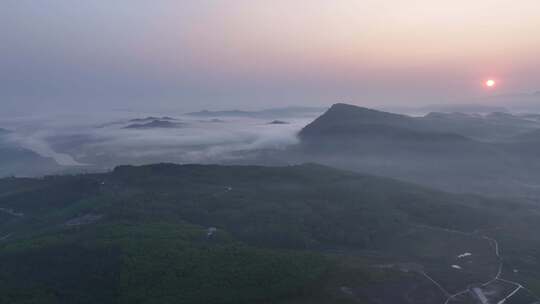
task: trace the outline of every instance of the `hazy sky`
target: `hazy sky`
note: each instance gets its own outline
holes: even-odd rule
[[[0,5],[0,103],[5,112],[16,108],[23,112],[45,109],[88,108],[120,108],[164,106],[187,109],[246,107],[261,108],[293,104],[324,105],[342,101],[366,105],[398,104],[403,105],[429,104],[468,99],[488,94],[536,91],[540,88],[540,2],[536,0],[367,0],[363,1],[343,0],[153,0],[1,0]],[[489,91],[481,86],[486,78],[498,79],[497,89]]]

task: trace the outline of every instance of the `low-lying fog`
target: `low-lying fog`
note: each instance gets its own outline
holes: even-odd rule
[[[160,113],[138,113],[118,111],[105,113],[48,115],[0,119],[0,128],[10,131],[4,136],[4,145],[32,151],[45,158],[53,159],[59,167],[73,171],[88,171],[108,169],[120,164],[138,164],[156,162],[201,163],[232,161],[241,152],[253,151],[263,149],[279,149],[296,143],[298,131],[325,110],[302,112],[280,117],[265,115],[249,115],[245,113],[221,115],[203,112],[199,115]],[[17,171],[9,173],[19,175]]]

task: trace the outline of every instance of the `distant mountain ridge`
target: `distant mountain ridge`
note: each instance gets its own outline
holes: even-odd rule
[[[275,119],[291,117],[302,116],[315,116],[320,114],[328,108],[318,107],[286,107],[284,108],[278,108],[255,111],[231,110],[217,111],[213,111],[205,110],[197,112],[185,113],[189,116],[204,117],[235,117],[254,118]]]
[[[178,128],[183,126],[185,124],[177,122],[172,122],[168,120],[153,120],[145,123],[146,120],[144,120],[143,123],[139,123],[131,124],[125,127],[125,129],[143,129],[164,128]]]
[[[482,114],[496,112],[509,112],[505,107],[497,106],[492,106],[480,104],[448,104],[446,105],[430,105],[418,108],[420,111],[431,112],[435,112],[454,113],[456,112],[472,114]]]
[[[169,121],[175,120],[177,119],[167,116],[158,117],[152,116],[147,116],[149,117],[142,118],[138,118],[130,119],[129,122],[147,122],[156,120]]]

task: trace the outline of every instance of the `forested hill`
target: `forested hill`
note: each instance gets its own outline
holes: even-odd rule
[[[325,285],[335,266],[335,261],[327,256],[327,252],[346,250],[382,250],[399,233],[415,227],[424,226],[469,230],[494,227],[502,216],[514,207],[505,204],[476,197],[452,195],[393,180],[341,171],[317,165],[303,165],[286,167],[216,166],[159,164],[139,167],[122,166],[109,173],[71,176],[54,176],[37,179],[8,178],[0,180],[0,303],[251,303],[259,301],[281,302],[313,295],[319,283]]]

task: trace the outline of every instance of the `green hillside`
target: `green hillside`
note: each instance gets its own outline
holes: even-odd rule
[[[245,166],[213,166],[160,164],[140,167],[122,166],[109,173],[73,176],[55,176],[38,179],[0,179],[0,303],[351,303],[361,301],[361,296],[350,296],[345,284],[360,286],[354,294],[364,294],[368,304],[369,292],[388,282],[416,288],[427,284],[428,294],[417,295],[427,301],[441,297],[438,291],[414,273],[406,273],[398,269],[374,268],[368,265],[396,261],[420,263],[451,286],[462,280],[447,276],[439,262],[448,260],[460,246],[465,245],[485,254],[488,261],[494,260],[488,243],[480,243],[470,238],[445,235],[444,229],[474,230],[495,228],[510,213],[520,212],[521,206],[469,196],[452,195],[393,180],[345,172],[317,165],[306,165],[276,168]],[[494,269],[491,264],[474,269],[467,280],[487,277]]]

